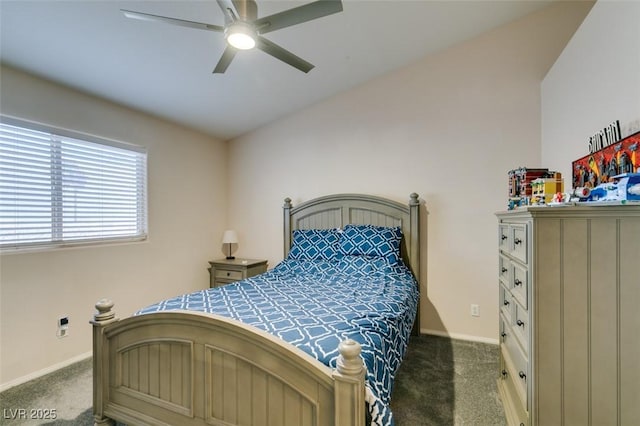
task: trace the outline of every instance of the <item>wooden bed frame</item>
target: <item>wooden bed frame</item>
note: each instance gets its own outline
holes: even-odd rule
[[[265,332],[237,321],[211,314],[183,311],[160,312],[131,317],[120,320],[116,319],[111,301],[104,299],[96,304],[97,313],[93,319],[93,405],[95,425],[114,424],[114,420],[131,425],[186,425],[363,426],[365,422],[365,373],[359,344],[351,340],[344,340],[339,347],[340,356],[335,371],[297,348]],[[403,230],[402,257],[417,279],[419,275],[419,196],[413,193],[408,205],[378,197],[355,194],[343,194],[321,197],[293,207],[289,198],[284,201],[284,250],[285,258],[291,246],[293,229],[335,228],[350,224],[371,224],[381,226],[401,226]]]

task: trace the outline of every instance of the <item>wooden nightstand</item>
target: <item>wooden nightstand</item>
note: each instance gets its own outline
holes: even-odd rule
[[[240,258],[236,259],[221,259],[209,261],[210,267],[208,269],[210,273],[210,287],[218,287],[232,282],[241,280],[266,272],[267,268],[267,260],[245,259]]]

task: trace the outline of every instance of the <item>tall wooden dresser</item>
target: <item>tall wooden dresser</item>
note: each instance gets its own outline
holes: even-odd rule
[[[497,213],[498,221],[501,366],[498,381],[498,386],[509,425],[640,425],[640,205],[619,205],[593,206],[532,207]]]

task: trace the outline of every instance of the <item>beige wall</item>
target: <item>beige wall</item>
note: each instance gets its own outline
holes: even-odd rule
[[[497,342],[498,314],[496,223],[494,212],[507,206],[507,170],[520,166],[540,166],[540,82],[593,3],[571,2],[557,5],[382,77],[232,141],[229,153],[229,225],[239,232],[241,256],[268,258],[271,267],[282,259],[281,204],[286,196],[296,204],[317,196],[340,192],[363,192],[405,201],[411,192],[417,192],[424,199],[428,213],[427,245],[423,247],[421,330]],[[479,304],[481,315],[477,318],[470,316],[470,304]]]
[[[190,130],[44,81],[3,66],[1,70],[1,83],[0,113],[144,146],[148,148],[149,226],[149,240],[142,243],[75,248],[20,254],[3,254],[0,258],[0,386],[4,387],[87,354],[91,349],[91,329],[88,323],[94,312],[93,304],[103,296],[115,300],[117,313],[121,316],[128,316],[137,309],[160,299],[206,287],[208,283],[207,260],[221,255],[219,242],[226,222],[225,202],[227,195],[226,144]],[[70,335],[62,339],[56,338],[56,321],[63,316],[70,317]]]
[[[567,176],[571,176],[571,162],[588,154],[588,138],[612,122],[619,119],[624,135],[640,131],[640,25],[640,1],[611,1],[605,0],[597,3],[547,75],[542,84],[543,116],[542,160],[552,168],[557,169]]]
[[[536,166],[540,164],[540,81],[590,7],[590,3],[569,2],[538,13],[371,82],[226,144],[182,127],[44,81],[6,67],[0,68],[0,113],[145,146],[149,149],[149,203],[150,237],[147,242],[0,256],[0,389],[83,356],[90,352],[90,328],[87,322],[94,312],[93,303],[104,296],[114,299],[120,317],[154,301],[207,286],[206,260],[221,255],[218,241],[224,229],[234,227],[240,235],[239,256],[267,258],[272,266],[282,258],[281,204],[288,195],[296,204],[316,196],[339,192],[364,192],[406,201],[410,192],[418,192],[426,203],[424,236],[422,289],[422,329],[495,342],[497,331],[497,295],[494,211],[505,207],[507,170],[521,165]],[[62,340],[55,336],[57,319],[63,315],[71,319],[70,335]],[[481,316],[473,319],[468,313],[471,302],[481,305]]]

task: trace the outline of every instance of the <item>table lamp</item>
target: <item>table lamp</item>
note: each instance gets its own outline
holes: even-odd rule
[[[232,245],[233,244],[237,244],[238,242],[238,238],[235,230],[226,230],[223,235],[222,243],[224,244],[228,244],[229,255],[225,258],[229,260],[235,259],[235,257],[231,255]]]

